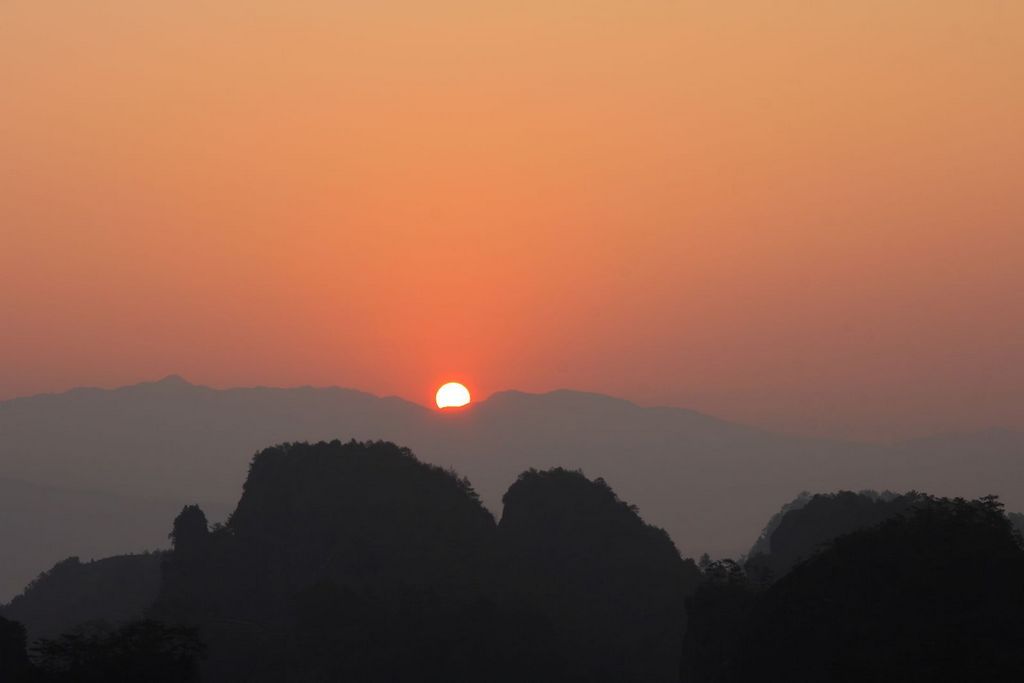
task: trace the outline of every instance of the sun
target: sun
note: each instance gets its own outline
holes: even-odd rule
[[[445,384],[438,389],[435,397],[437,406],[441,409],[455,407],[461,407],[470,403],[471,399],[470,393],[466,387],[460,383],[456,382],[450,382]]]

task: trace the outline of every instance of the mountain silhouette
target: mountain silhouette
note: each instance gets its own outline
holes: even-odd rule
[[[396,398],[382,398],[349,389],[304,387],[284,389],[262,387],[216,390],[173,377],[116,389],[83,389],[0,402],[0,477],[60,491],[87,491],[99,497],[74,515],[63,499],[22,493],[10,513],[0,516],[0,548],[19,547],[17,555],[0,564],[0,601],[12,595],[43,569],[70,555],[88,558],[166,547],[166,519],[188,502],[198,501],[213,522],[223,518],[242,484],[251,455],[272,443],[342,439],[384,439],[408,445],[425,462],[453,468],[470,479],[486,507],[497,515],[505,489],[523,470],[562,467],[613,482],[620,496],[637,504],[645,520],[667,530],[684,555],[737,556],[780,504],[802,490],[868,489],[927,490],[939,494],[974,496],[998,493],[1011,509],[1024,509],[1024,439],[1018,433],[998,431],[882,446],[793,437],[739,425],[679,408],[647,408],[607,396],[569,391],[534,394],[504,391],[457,412],[439,412]],[[23,520],[67,520],[67,532],[41,532],[39,543],[26,538]],[[93,511],[113,508],[119,521],[91,524]]]
[[[185,506],[173,526],[174,549],[165,558],[160,596],[151,614],[165,621],[197,626],[210,651],[203,670],[208,680],[278,681],[357,680],[363,681],[560,680],[554,636],[542,616],[524,611],[518,599],[504,600],[496,579],[497,531],[492,515],[483,507],[469,483],[452,473],[419,461],[408,450],[386,443],[333,442],[287,444],[261,451],[254,458],[238,506],[225,525],[208,529],[199,507]]]
[[[765,579],[781,577],[800,562],[811,558],[836,538],[858,530],[875,526],[888,519],[904,513],[923,498],[914,492],[902,495],[841,491],[830,494],[817,494],[791,504],[775,525],[762,548],[749,556],[746,565],[747,572],[758,572]]]
[[[994,496],[971,500],[869,492],[800,496],[769,522],[763,553],[742,564],[729,560],[683,560],[665,531],[649,524],[603,480],[562,468],[524,471],[506,491],[499,523],[483,505],[470,483],[455,472],[422,462],[411,451],[390,442],[283,443],[255,454],[239,502],[226,523],[211,524],[199,505],[185,504],[170,526],[171,551],[83,563],[71,557],[41,576],[0,615],[0,673],[9,681],[291,681],[356,680],[361,681],[595,683],[779,681],[852,683],[860,680],[1017,681],[1024,670],[1024,582],[1024,542],[1016,528],[1021,516],[1007,514]],[[765,567],[784,569],[766,580]]]
[[[678,672],[676,660],[685,625],[684,599],[698,584],[700,573],[692,560],[683,561],[665,531],[644,523],[633,507],[620,500],[603,480],[590,481],[581,473],[558,468],[547,471],[531,470],[521,475],[505,494],[502,518],[498,528],[499,547],[498,568],[508,594],[523,605],[545,616],[566,639],[561,643],[569,663],[568,679],[584,681],[676,681]]]
[[[766,589],[748,581],[742,572],[718,562],[708,567],[707,580],[688,603],[690,626],[684,642],[682,667],[683,681],[727,683],[757,680],[772,681],[852,683],[862,681],[1017,681],[1024,671],[1024,591],[1024,549],[998,502],[990,498],[971,501],[920,496],[907,510],[880,523],[837,538]],[[827,516],[836,505],[818,511]]]
[[[260,451],[252,460],[239,502],[226,523],[211,525],[199,505],[185,505],[170,526],[171,551],[160,554],[118,557],[87,563],[71,557],[38,578],[4,613],[31,625],[30,639],[15,622],[3,622],[8,668],[25,670],[25,645],[32,640],[33,673],[41,680],[224,680],[313,682],[322,680],[413,681],[659,682],[675,681],[685,621],[684,600],[701,578],[693,561],[683,561],[665,531],[649,525],[603,481],[560,468],[524,472],[506,492],[500,527],[464,477],[418,460],[409,450],[387,442],[286,443]]]
[[[55,637],[83,623],[102,621],[112,625],[122,624],[141,617],[157,598],[161,580],[161,553],[116,556],[83,563],[76,557],[67,558],[39,576],[23,592],[0,610],[5,617],[20,622],[28,628],[28,638]]]

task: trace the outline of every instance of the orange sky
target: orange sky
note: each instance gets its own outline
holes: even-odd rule
[[[704,1],[333,2],[328,0],[179,2],[5,0],[0,7],[0,399],[84,384],[110,386],[176,373],[209,385],[341,384],[429,403],[440,379],[464,379],[478,396],[502,389],[581,388],[649,403],[672,404],[795,432],[883,438],[999,424],[1024,428],[1024,3],[1006,0]]]

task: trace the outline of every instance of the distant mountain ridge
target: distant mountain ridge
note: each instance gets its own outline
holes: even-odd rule
[[[645,520],[667,530],[683,554],[737,555],[746,550],[778,505],[804,490],[868,489],[925,490],[940,495],[1001,495],[1009,510],[1024,510],[1024,436],[1012,431],[996,431],[883,446],[789,436],[732,423],[682,408],[646,407],[604,395],[562,390],[543,394],[503,391],[457,412],[439,412],[396,397],[381,398],[365,392],[340,388],[208,388],[174,377],[113,389],[85,388],[0,402],[0,476],[57,489],[95,491],[99,495],[182,504],[196,501],[226,510],[238,492],[253,454],[268,445],[293,441],[382,439],[406,445],[426,462],[452,468],[469,479],[491,512],[500,511],[500,496],[523,470],[562,467],[605,478],[624,498],[638,505]],[[64,504],[26,498],[0,521],[0,601],[41,571],[69,555],[91,556],[83,550],[51,543],[28,554],[11,543],[17,534],[9,515],[61,517]],[[146,544],[128,538],[124,547],[104,549],[104,555],[165,547],[170,516]],[[75,524],[88,536],[88,515],[79,510]],[[9,570],[8,553],[17,552],[20,571]]]

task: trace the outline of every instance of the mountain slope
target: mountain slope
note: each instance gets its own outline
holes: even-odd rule
[[[6,618],[18,621],[27,627],[30,642],[40,637],[53,638],[83,623],[98,621],[119,624],[142,616],[144,611],[156,600],[160,584],[162,552],[145,554],[116,556],[83,563],[76,557],[70,557],[58,563],[31,583],[24,593],[20,594],[0,612]]]

